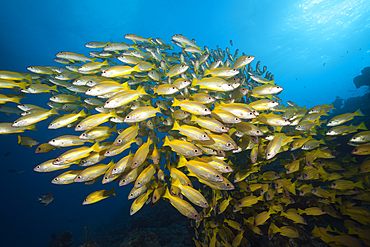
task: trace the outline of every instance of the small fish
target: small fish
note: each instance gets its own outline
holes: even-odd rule
[[[45,206],[52,202],[54,200],[54,196],[50,193],[46,193],[48,194],[40,195],[42,196],[38,197],[37,203],[38,202],[41,204],[45,204]]]
[[[351,120],[356,116],[364,116],[364,115],[359,108],[356,112],[352,113],[348,113],[336,116],[337,117],[334,117],[328,121],[327,126],[336,126],[344,123]]]
[[[114,189],[113,187],[112,189],[108,191],[109,190],[100,190],[93,192],[90,194],[83,200],[82,205],[85,205],[92,204],[107,198],[110,196],[108,195],[112,195],[116,196]]]
[[[18,144],[23,145],[30,147],[40,144],[38,143],[40,142],[35,139],[30,137],[21,137],[20,135],[16,135],[18,136]]]

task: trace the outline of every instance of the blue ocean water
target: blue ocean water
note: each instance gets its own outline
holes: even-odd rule
[[[338,96],[344,99],[364,95],[368,90],[367,85],[357,89],[353,82],[353,78],[361,74],[361,70],[370,65],[370,2],[363,0],[354,0],[310,1],[306,0],[290,1],[255,0],[251,1],[204,1],[189,1],[178,4],[171,1],[58,1],[25,1],[15,0],[3,2],[0,11],[0,25],[2,32],[0,42],[0,69],[21,72],[28,72],[26,67],[33,65],[48,65],[61,66],[52,60],[59,51],[71,51],[87,55],[90,50],[83,45],[90,41],[101,41],[122,42],[124,34],[131,33],[146,37],[160,37],[169,43],[173,35],[180,33],[189,38],[194,38],[199,46],[230,48],[233,53],[236,49],[256,57],[253,66],[259,61],[274,75],[276,83],[285,89],[280,96],[284,101],[290,100],[301,106],[310,107],[319,104],[331,103]],[[1,151],[0,179],[2,200],[0,213],[2,223],[1,246],[47,246],[52,233],[68,230],[72,232],[76,241],[83,236],[83,230],[86,226],[95,225],[114,216],[128,203],[127,195],[130,188],[118,188],[117,184],[103,186],[104,190],[116,186],[117,196],[90,206],[81,206],[82,199],[91,192],[102,188],[101,184],[86,186],[73,185],[59,186],[49,183],[58,172],[42,174],[31,171],[37,164],[55,157],[65,150],[57,150],[50,154],[35,154],[33,149],[18,145],[16,135],[0,135]],[[39,132],[27,132],[27,136],[46,142],[52,138],[64,134],[73,134],[72,130],[62,130]],[[42,206],[35,202],[37,194],[53,193],[55,199],[49,206]],[[47,102],[46,96],[33,95],[27,99],[27,103]],[[14,121],[14,117],[0,113],[0,122]],[[36,125],[39,130],[46,130],[48,122],[42,122]],[[10,169],[24,172],[19,174],[7,172]],[[232,40],[233,46],[228,43]],[[7,156],[3,155],[12,152]]]

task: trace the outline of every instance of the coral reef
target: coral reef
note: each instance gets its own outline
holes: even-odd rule
[[[366,67],[361,71],[362,75],[358,76],[353,79],[353,81],[356,86],[356,88],[360,88],[361,86],[366,85],[370,86],[370,67]]]
[[[67,231],[66,231],[59,234],[53,233],[51,236],[52,240],[48,247],[68,247],[72,246],[73,242],[73,235],[71,232]]]
[[[154,246],[169,247],[181,247],[194,246],[192,239],[194,236],[193,230],[190,225],[190,221],[176,211],[177,210],[168,203],[160,200],[157,205],[151,208],[149,207],[145,207],[136,214],[128,218],[127,214],[128,214],[130,205],[126,205],[122,210],[122,212],[114,216],[106,223],[99,226],[94,233],[90,233],[94,235],[94,245],[87,245],[87,242],[80,247],[96,246],[101,247],[126,247],[147,246],[156,247]],[[121,219],[128,219],[123,221]]]

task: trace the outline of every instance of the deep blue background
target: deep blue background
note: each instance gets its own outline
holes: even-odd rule
[[[100,41],[123,42],[125,34],[132,33],[146,37],[160,37],[169,43],[172,35],[181,33],[189,38],[195,38],[199,46],[230,48],[233,53],[236,49],[256,57],[253,66],[259,61],[274,74],[276,83],[285,88],[281,96],[284,101],[291,100],[302,106],[330,103],[338,96],[345,98],[362,95],[367,91],[368,87],[356,89],[352,81],[363,68],[370,65],[370,3],[364,0],[300,1],[274,1],[270,0],[236,1],[183,1],[176,4],[172,1],[68,1],[25,1],[16,0],[2,2],[0,10],[0,70],[27,72],[26,67],[33,65],[48,65],[63,66],[52,61],[58,51],[71,51],[87,55],[90,50],[83,45],[90,41]],[[54,158],[65,150],[58,150],[48,154],[35,154],[33,149],[17,145],[16,135],[0,136],[1,211],[1,246],[42,246],[48,246],[51,233],[67,230],[72,231],[76,239],[82,236],[82,231],[85,226],[96,225],[116,214],[127,201],[128,188],[118,188],[117,183],[103,186],[99,183],[88,186],[77,184],[58,186],[50,183],[51,179],[61,172],[46,173],[42,174],[33,172],[33,167],[46,160]],[[81,206],[82,199],[92,191],[100,189],[111,189],[112,185],[116,187],[117,196],[89,206]],[[63,134],[73,134],[72,130],[49,131],[26,132],[28,136],[38,139],[41,143]],[[38,194],[54,193],[55,199],[49,206],[43,206],[34,202]],[[33,95],[22,103],[37,103],[46,108],[47,97]],[[0,113],[0,122],[13,122],[17,116]],[[36,125],[38,130],[46,130],[49,120]],[[8,173],[7,169],[26,170],[22,174]],[[13,151],[8,157],[2,156],[9,151]],[[229,40],[233,41],[234,46],[230,46]]]

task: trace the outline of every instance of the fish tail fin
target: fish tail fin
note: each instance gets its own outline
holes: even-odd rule
[[[108,60],[106,60],[101,64],[104,65],[109,65]]]
[[[18,139],[18,144],[22,143],[21,142],[21,137],[18,133],[17,137]]]
[[[330,106],[329,105],[330,109],[331,109],[335,110],[336,108],[335,109],[332,102]]]
[[[300,216],[304,211],[299,208],[298,207],[297,212]]]
[[[192,114],[191,117],[190,121],[195,122],[196,122],[197,118],[196,116]]]
[[[109,194],[116,196],[115,192],[114,187],[109,191]]]
[[[161,197],[165,198],[170,199],[171,197],[168,187],[166,186],[165,192],[163,196]]]
[[[113,129],[112,127],[110,131],[112,132],[110,133],[114,132],[117,132],[117,128],[116,130],[117,125],[114,125]]]
[[[130,88],[127,82],[125,82],[121,84],[122,88],[122,89],[126,90],[130,90]]]
[[[365,116],[359,108],[354,114],[356,115],[354,116]]]
[[[26,90],[27,81],[26,83],[26,81],[22,81],[18,83],[18,86],[24,90]]]
[[[12,102],[20,104],[20,98],[13,98]]]
[[[168,136],[166,136],[165,139],[163,146],[169,146],[170,140],[169,141]]]
[[[173,106],[179,106],[179,101],[175,98],[174,97],[174,101],[172,105]]]
[[[93,152],[99,152],[100,150],[99,142],[96,142],[91,148]]]
[[[32,78],[30,74],[29,74],[26,76],[25,76],[24,80],[25,79],[31,83],[32,83]]]
[[[210,70],[206,69],[204,71],[204,76],[209,75],[209,71]]]
[[[179,187],[181,184],[179,179],[178,178],[174,180],[173,180],[171,184],[172,186]]]
[[[110,117],[114,117],[119,118],[119,117],[116,113],[115,109],[113,109],[109,114],[112,116]]]
[[[336,203],[337,201],[339,205],[342,205],[342,199],[341,198],[343,197],[337,197],[339,198],[335,199]]]
[[[76,101],[81,101],[81,96],[78,96],[76,99]]]
[[[271,80],[266,83],[273,85],[274,85],[275,80]]]
[[[147,95],[146,91],[145,90],[142,86],[139,86],[137,89],[138,92],[139,90],[140,94]]]
[[[328,113],[324,110],[323,110],[319,113],[323,116],[328,116]]]
[[[186,158],[182,155],[181,155],[178,162],[177,168],[184,167],[186,162],[187,162]]]
[[[363,121],[362,123],[355,127],[358,129],[364,130],[368,130],[368,129]]]
[[[198,85],[199,80],[195,77],[193,77],[192,84],[192,86],[194,86]]]
[[[79,117],[86,117],[87,115],[84,111],[84,109],[82,110],[78,113],[79,115]]]
[[[140,72],[140,63],[139,63],[137,64],[133,67],[133,69],[134,71],[139,72]]]
[[[146,41],[154,45],[153,40],[152,42],[153,37],[149,37],[151,38],[147,38]]]
[[[270,226],[272,230],[272,234],[274,234],[280,231],[280,228],[276,226],[272,221]]]
[[[36,130],[36,128],[34,124],[32,125],[27,126],[27,129],[30,130]]]
[[[174,124],[174,126],[173,124],[172,130],[179,130],[180,125],[179,125],[177,121],[175,119]]]
[[[151,138],[150,137],[149,135],[147,142],[149,147],[152,143],[153,145],[153,142]]]
[[[58,92],[57,85],[53,86],[52,86],[50,90],[53,91],[54,91]]]
[[[364,189],[362,182],[363,181],[360,181],[356,183],[355,182],[354,186],[359,188]]]
[[[59,115],[58,111],[54,108],[53,107],[50,111],[50,115]]]

